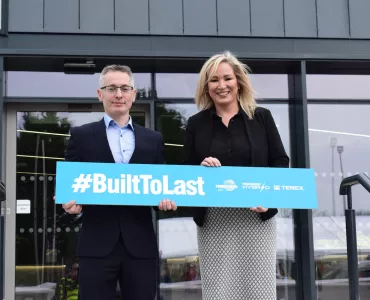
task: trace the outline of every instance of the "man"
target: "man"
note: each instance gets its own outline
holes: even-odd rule
[[[143,206],[123,206],[87,205],[81,206],[71,201],[63,205],[66,212],[73,214],[83,213],[82,226],[77,247],[77,254],[79,258],[79,277],[80,299],[85,300],[113,300],[116,292],[117,280],[120,285],[121,299],[134,300],[150,300],[154,299],[158,282],[157,274],[158,262],[158,250],[152,220],[151,208]],[[99,100],[103,104],[105,112],[104,118],[100,121],[72,128],[69,142],[66,153],[66,161],[114,163],[164,164],[162,134],[140,126],[132,122],[129,112],[136,97],[133,74],[128,66],[111,65],[104,68],[100,77],[100,87],[97,92]],[[159,210],[175,210],[177,205],[166,199],[159,203]]]
[[[71,262],[73,263],[67,264],[66,271],[66,276],[62,277],[60,282],[58,286],[57,293],[57,300],[78,300],[79,298],[79,292],[78,273],[78,269],[79,267],[77,262]]]

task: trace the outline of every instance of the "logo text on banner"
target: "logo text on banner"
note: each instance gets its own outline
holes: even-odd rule
[[[199,166],[166,165],[123,164],[64,162],[57,162],[56,202],[60,204],[75,200],[79,204],[112,205],[144,205],[155,206],[166,197],[173,200],[180,206],[219,207],[252,207],[260,205],[269,208],[292,208],[313,209],[317,208],[317,200],[315,180],[313,170],[308,169],[238,167],[220,167],[216,168]]]

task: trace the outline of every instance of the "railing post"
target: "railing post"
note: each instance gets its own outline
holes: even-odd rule
[[[345,211],[346,228],[347,250],[348,254],[347,256],[348,262],[348,267],[350,298],[352,300],[359,300],[359,283],[358,264],[357,247],[356,224],[356,219],[355,210],[352,209],[352,198],[351,187],[349,187],[347,191],[347,199],[348,207]]]
[[[345,211],[346,228],[347,250],[348,254],[347,257],[349,284],[349,292],[350,300],[359,300],[359,284],[358,261],[357,247],[356,224],[356,219],[355,210],[352,209],[352,192],[351,188],[355,185],[360,184],[370,193],[370,179],[364,174],[360,174],[345,178],[341,181],[340,189],[340,195],[347,195],[347,208]]]

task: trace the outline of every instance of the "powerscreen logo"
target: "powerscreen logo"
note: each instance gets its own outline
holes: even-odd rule
[[[223,184],[217,184],[216,187],[219,191],[228,191],[230,192],[234,190],[238,187],[233,180],[229,179],[231,180],[225,180]]]

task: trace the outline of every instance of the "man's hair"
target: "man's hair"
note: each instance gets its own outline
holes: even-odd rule
[[[102,87],[104,83],[104,77],[107,73],[112,72],[120,72],[128,74],[128,75],[130,78],[130,83],[133,88],[134,86],[134,79],[133,74],[130,67],[129,67],[125,65],[118,65],[112,64],[114,65],[107,65],[102,71],[100,75],[99,80],[100,87]]]

